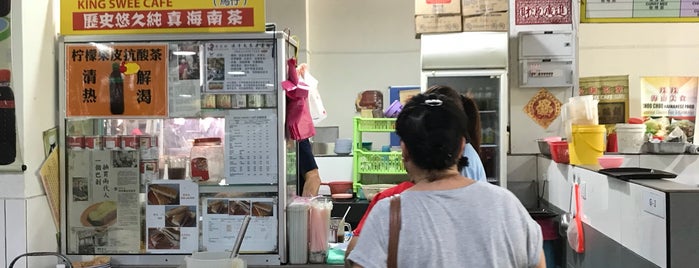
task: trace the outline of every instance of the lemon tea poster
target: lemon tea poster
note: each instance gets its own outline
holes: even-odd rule
[[[167,45],[135,44],[116,45],[112,44],[80,44],[78,45],[66,45],[66,112],[68,117],[83,116],[97,116],[101,117],[122,116],[167,116],[168,107],[167,92],[167,64],[168,52]]]
[[[693,142],[695,125],[698,84],[699,77],[641,77],[641,103],[642,113],[646,125],[647,131],[658,137],[665,137],[677,127],[683,130],[689,142]]]

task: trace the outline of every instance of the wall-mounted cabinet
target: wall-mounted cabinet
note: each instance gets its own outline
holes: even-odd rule
[[[521,88],[542,87],[570,87],[574,85],[575,61],[576,48],[575,47],[575,38],[572,32],[564,32],[543,31],[539,32],[519,32],[519,61],[521,68],[521,75],[519,80]]]
[[[573,61],[569,59],[567,60],[520,60],[521,68],[520,87],[526,88],[535,87],[568,87],[573,86],[573,76],[574,68]]]

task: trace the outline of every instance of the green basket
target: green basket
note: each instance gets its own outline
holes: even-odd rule
[[[396,118],[367,118],[355,117],[354,123],[355,123],[354,130],[362,132],[391,132],[395,130]]]
[[[356,153],[358,172],[366,174],[405,174],[406,172],[403,164],[401,152],[377,152],[362,150],[357,150]]]

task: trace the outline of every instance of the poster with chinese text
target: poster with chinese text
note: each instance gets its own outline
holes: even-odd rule
[[[681,129],[687,137],[687,141],[692,143],[694,138],[698,83],[698,77],[641,77],[641,107],[647,131],[648,132],[659,138],[664,138],[677,127]]]
[[[68,117],[75,116],[166,116],[168,111],[167,78],[167,68],[168,50],[166,44],[106,44],[66,44],[66,112]]]
[[[137,253],[140,249],[140,240],[141,208],[139,200],[139,152],[135,150],[68,150],[68,166],[67,222],[69,230],[69,253],[90,254],[119,253]]]
[[[204,45],[205,53],[206,79],[205,92],[210,93],[251,92],[271,92],[276,89],[275,64],[276,57],[273,56],[274,46],[274,40],[270,39],[263,39],[259,40],[239,40],[223,42],[209,42]]]
[[[610,76],[588,77],[580,78],[579,85],[579,95],[592,95],[595,100],[599,100],[598,109],[599,124],[607,125],[608,132],[610,133],[617,123],[627,123],[629,116],[629,79],[628,75],[622,75],[620,76]]]

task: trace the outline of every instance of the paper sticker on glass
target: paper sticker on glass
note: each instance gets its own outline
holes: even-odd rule
[[[274,40],[238,40],[240,41],[218,42],[209,42],[204,44],[204,53],[206,66],[205,71],[206,82],[204,89],[208,92],[252,92],[273,91],[275,88],[275,59],[272,53],[273,52]]]

